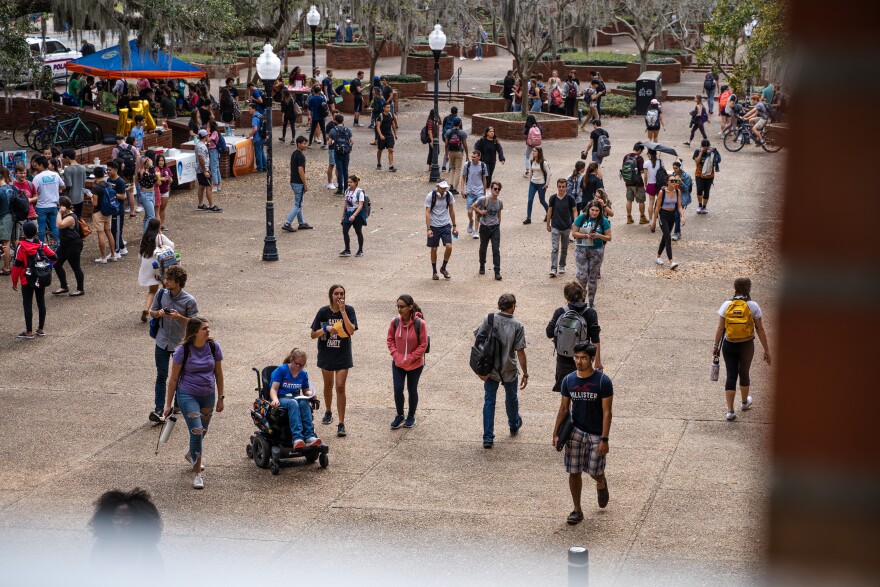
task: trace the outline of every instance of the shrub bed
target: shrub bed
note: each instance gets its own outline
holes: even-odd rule
[[[471,135],[482,135],[488,126],[493,126],[499,139],[514,141],[525,141],[526,137],[523,133],[523,128],[526,118],[522,113],[503,113],[473,114]],[[536,113],[535,115],[543,131],[543,140],[576,138],[578,134],[578,119],[559,115],[543,113]]]

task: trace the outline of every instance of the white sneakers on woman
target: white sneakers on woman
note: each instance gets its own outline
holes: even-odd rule
[[[204,478],[201,474],[197,474],[193,482],[193,488],[198,489],[204,489],[205,485]]]

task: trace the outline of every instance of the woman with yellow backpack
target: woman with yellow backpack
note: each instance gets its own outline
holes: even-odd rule
[[[755,350],[754,339],[756,333],[764,350],[764,359],[769,366],[771,360],[767,338],[762,323],[762,312],[760,306],[750,298],[751,282],[750,278],[737,278],[734,282],[734,297],[722,304],[718,312],[720,317],[714,340],[713,357],[717,358],[719,354],[723,355],[726,369],[726,378],[725,387],[727,407],[726,420],[731,421],[735,419],[734,404],[737,379],[739,379],[741,394],[741,410],[748,410],[754,401],[749,394],[750,382],[749,372]]]

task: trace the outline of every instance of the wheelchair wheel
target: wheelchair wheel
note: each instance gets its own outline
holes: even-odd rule
[[[253,451],[252,444],[248,444],[247,446],[246,444],[246,455],[249,459],[253,459]]]
[[[307,462],[311,464],[316,462],[318,459],[318,453],[315,451],[310,451],[306,453],[305,454],[305,458]]]
[[[270,470],[272,475],[279,475],[280,471],[280,465],[277,461],[273,460],[272,460],[270,464]]]
[[[265,469],[269,467],[271,456],[271,450],[268,441],[260,435],[254,437],[252,452],[255,464],[260,468]]]
[[[326,453],[322,453],[319,457],[319,464],[321,468],[326,468],[329,464],[329,459]]]

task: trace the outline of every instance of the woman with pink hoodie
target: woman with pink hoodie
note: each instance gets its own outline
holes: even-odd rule
[[[392,369],[395,401],[397,414],[391,424],[391,429],[412,428],[415,424],[415,413],[418,402],[418,382],[424,366],[424,357],[429,348],[429,340],[427,324],[423,319],[422,312],[411,296],[404,294],[397,299],[397,307],[399,315],[392,320],[389,326],[387,337],[387,344],[393,360]],[[406,384],[409,400],[409,407],[406,418],[404,418],[404,384]]]

